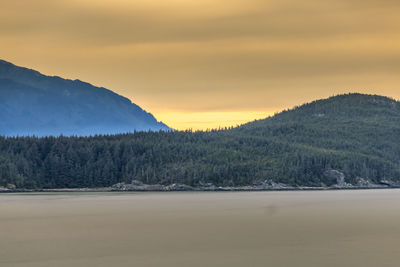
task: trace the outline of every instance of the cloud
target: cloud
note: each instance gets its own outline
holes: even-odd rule
[[[299,2],[295,1],[206,1],[199,5],[202,1],[187,1],[165,1],[165,5],[160,6],[161,1],[115,1],[121,5],[103,1],[42,1],[37,2],[25,1],[22,10],[21,5],[8,1],[2,8],[3,21],[1,31],[6,34],[22,34],[43,35],[50,34],[68,42],[87,42],[92,45],[115,44],[127,44],[147,42],[173,42],[204,41],[253,37],[272,40],[283,39],[291,40],[309,38],[317,38],[349,34],[367,34],[383,32],[397,32],[397,26],[393,21],[399,22],[398,16],[399,6],[393,7],[392,1],[387,2],[387,6],[382,7],[381,1],[368,1],[361,3],[357,1],[316,1],[312,0]]]
[[[23,66],[35,68],[45,73],[83,80],[115,90],[154,113],[179,112],[206,112],[265,111],[278,110],[318,98],[349,91],[377,93],[400,98],[398,87],[400,66],[400,4],[393,0],[332,0],[328,1],[310,0],[301,1],[287,0],[167,0],[163,1],[147,0],[119,0],[113,1],[87,0],[51,0],[2,1],[0,12],[0,40],[2,57]]]

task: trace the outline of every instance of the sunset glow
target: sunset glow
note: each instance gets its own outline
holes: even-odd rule
[[[238,125],[308,101],[348,92],[375,93],[400,99],[400,15],[400,5],[397,1],[383,0],[296,1],[276,0],[248,0],[196,1],[192,0],[138,1],[98,1],[92,0],[78,1],[23,0],[19,1],[1,1],[0,18],[0,58],[18,65],[35,69],[45,74],[86,81],[95,85],[105,87],[125,96],[172,127],[178,129],[204,129]]]

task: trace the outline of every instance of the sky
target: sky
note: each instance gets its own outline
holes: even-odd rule
[[[355,92],[378,94],[400,99],[400,0],[175,0],[9,0],[0,0],[0,58],[21,66],[32,68],[46,74],[81,80],[110,89],[126,97],[175,129],[204,129],[238,125],[256,119],[264,118],[282,110],[314,100],[342,93]]]

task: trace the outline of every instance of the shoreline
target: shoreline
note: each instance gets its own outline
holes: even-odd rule
[[[110,187],[100,188],[64,188],[42,189],[4,189],[0,190],[0,194],[27,193],[77,193],[81,192],[96,193],[109,193],[114,192],[118,193],[125,192],[243,192],[282,191],[326,191],[349,190],[357,190],[390,189],[399,189],[400,186],[383,186],[363,187],[359,187],[356,186],[352,187],[298,187],[276,188],[246,188],[240,187],[224,188],[208,189],[202,188],[167,190],[138,189],[120,190],[114,189]]]

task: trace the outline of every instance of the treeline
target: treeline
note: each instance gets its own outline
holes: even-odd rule
[[[330,185],[336,182],[323,175],[326,170],[335,169],[344,172],[346,176],[346,182],[355,183],[358,176],[376,182],[383,180],[400,180],[400,146],[398,141],[400,136],[400,118],[397,106],[393,107],[392,100],[377,101],[370,97],[360,104],[348,104],[333,110],[331,101],[306,105],[265,120],[257,121],[232,129],[201,132],[182,131],[168,132],[140,132],[132,134],[86,137],[48,137],[40,138],[30,137],[0,138],[0,185],[14,184],[20,188],[100,187],[137,180],[150,184],[159,183],[163,184],[182,183],[195,186],[201,183],[211,183],[222,186],[237,186],[258,183],[268,179],[278,182],[294,185],[313,186]],[[361,101],[356,98],[356,103]]]

